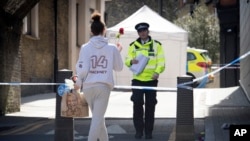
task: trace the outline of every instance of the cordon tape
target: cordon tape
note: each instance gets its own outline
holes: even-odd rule
[[[197,78],[190,82],[182,83],[177,85],[177,88],[162,87],[150,87],[132,86],[127,86],[115,85],[114,88],[119,89],[136,89],[153,90],[163,91],[176,92],[178,88],[191,89],[192,91],[193,88],[189,86],[186,86],[191,84],[209,77],[211,75],[213,75],[219,72],[224,69],[228,68],[243,59],[250,55],[250,51],[248,51],[248,52],[244,54],[238,58],[225,65],[221,66],[223,67],[217,67],[219,68],[201,77]],[[13,86],[30,85],[65,85],[65,83],[26,83],[20,82],[22,83],[16,82],[0,82],[0,85],[9,85]]]

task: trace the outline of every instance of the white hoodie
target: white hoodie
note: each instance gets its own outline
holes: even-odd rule
[[[113,70],[117,71],[121,71],[123,68],[123,62],[120,53],[117,48],[114,44],[109,44],[107,39],[102,36],[93,36],[89,41],[89,42],[81,46],[81,48],[78,61],[76,65],[76,70],[78,77],[76,84],[79,86],[83,86],[83,89],[88,88],[102,84],[108,84],[112,90],[114,86],[113,74]]]

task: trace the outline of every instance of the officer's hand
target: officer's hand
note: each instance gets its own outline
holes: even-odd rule
[[[153,80],[157,80],[159,78],[159,74],[158,73],[154,73],[152,77]]]
[[[139,61],[135,59],[131,60],[130,64],[131,62],[131,66],[133,64],[137,64]]]

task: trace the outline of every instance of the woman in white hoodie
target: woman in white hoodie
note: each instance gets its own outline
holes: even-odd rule
[[[113,74],[113,70],[117,71],[121,71],[123,68],[123,63],[122,58],[119,51],[121,51],[121,46],[117,46],[113,44],[109,44],[107,39],[104,38],[105,32],[105,24],[101,21],[101,17],[99,13],[95,13],[91,16],[93,21],[91,25],[91,31],[93,35],[89,41],[85,44],[81,46],[81,48],[78,61],[76,65],[76,70],[78,78],[75,84],[75,89],[78,89],[82,87],[83,92],[92,112],[92,117],[91,124],[89,132],[88,141],[97,141],[99,138],[99,141],[107,141],[109,140],[104,117],[108,104],[110,93],[114,86]]]

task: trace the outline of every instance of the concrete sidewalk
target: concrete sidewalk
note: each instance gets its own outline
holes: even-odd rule
[[[239,87],[232,87],[228,88],[210,88],[194,89],[194,111],[196,140],[199,140],[200,132],[204,131],[205,135],[206,141],[227,141],[228,137],[224,137],[228,134],[228,130],[221,129],[223,122],[231,123],[235,123],[233,116],[237,119],[245,119],[240,122],[243,123],[249,123],[250,118],[248,114],[244,114],[244,112],[249,113],[249,109],[250,105],[248,100],[246,99],[245,95]],[[48,94],[43,94],[32,96],[22,98],[21,111],[16,113],[8,114],[4,117],[0,117],[0,127],[9,127],[8,131],[12,131],[14,130],[21,131],[20,127],[24,125],[32,125],[36,127],[41,126],[39,129],[40,133],[34,133],[30,131],[30,135],[37,135],[39,136],[44,135],[44,139],[50,137],[50,139],[45,139],[53,141],[53,136],[55,112],[55,93],[50,93]],[[125,92],[113,91],[111,95],[108,109],[106,115],[106,121],[111,140],[119,141],[124,140],[129,140],[133,141],[134,130],[131,118],[132,118],[132,104],[130,100],[131,92]],[[151,141],[165,141],[169,139],[175,125],[176,117],[176,92],[158,92],[158,102],[156,110],[156,120],[154,134],[154,139]],[[90,122],[90,118],[75,119],[75,129],[77,133],[75,136],[75,140],[86,140],[86,135],[87,137]],[[5,138],[12,136],[11,134],[6,134],[2,136],[5,131],[0,130],[0,141],[7,141]],[[241,114],[236,116],[234,113],[230,113],[229,107],[241,112]],[[23,131],[21,133],[16,135],[16,139],[20,139],[22,136],[25,141],[26,134],[20,134],[22,133],[27,133]],[[220,137],[223,132],[224,136]],[[48,128],[44,126],[48,124]],[[14,140],[8,140],[8,141],[15,141]],[[245,116],[243,118],[239,116]]]
[[[26,97],[22,97],[21,102],[21,111],[19,112],[8,114],[6,115],[8,116],[41,117],[51,118],[55,118],[55,112],[56,98],[55,100],[56,94],[54,93],[49,93],[47,94],[42,94],[31,96]],[[132,103],[130,100],[131,92],[112,91],[109,102],[108,108],[105,114],[107,118],[132,118]],[[155,117],[160,118],[176,118],[176,107],[177,93],[175,92],[158,92],[157,98],[158,100],[158,104],[157,102]],[[204,118],[206,115],[206,106],[204,102],[204,98],[206,94],[201,90],[198,91],[194,90],[194,112],[194,117],[197,118]],[[90,115],[91,117],[91,113],[90,111]],[[206,91],[208,90],[203,90]]]
[[[246,99],[241,91],[239,91],[240,87],[231,87],[229,88],[208,88],[194,89],[194,118],[203,118],[208,116],[209,108],[216,106],[224,106],[228,105],[237,106],[236,102],[239,105],[247,103]],[[54,93],[50,93],[46,94],[42,94],[31,96],[26,97],[22,97],[21,102],[21,111],[15,113],[7,114],[7,116],[41,117],[50,118],[55,118],[55,112],[56,98],[55,100],[56,94]],[[108,108],[105,114],[107,118],[132,118],[132,103],[130,100],[131,92],[112,91],[109,102]],[[157,98],[158,100],[158,104],[157,102],[155,117],[160,118],[176,118],[176,112],[177,92],[158,92]],[[237,91],[241,97],[235,97],[229,102],[225,103],[221,103],[221,101],[226,100],[232,95],[236,95]],[[240,102],[240,101],[244,100],[244,103]],[[91,111],[90,114],[91,117]]]

